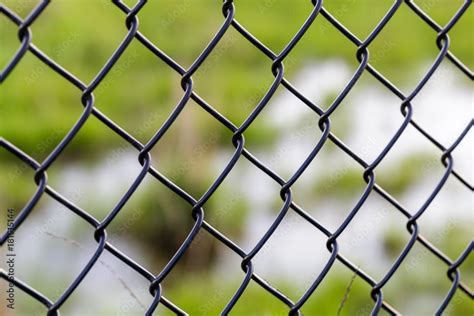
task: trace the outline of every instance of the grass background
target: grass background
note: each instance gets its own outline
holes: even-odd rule
[[[24,150],[41,162],[65,135],[81,113],[80,92],[28,52],[0,89],[0,135]],[[33,42],[56,61],[87,84],[93,79],[127,33],[124,14],[108,1],[64,1],[52,2],[32,26]],[[138,42],[134,41],[95,92],[97,108],[141,141],[146,142],[163,122],[182,95],[179,76]],[[271,61],[231,28],[195,76],[195,90],[236,125],[241,124],[272,82]],[[216,0],[149,1],[139,15],[141,32],[185,68],[189,67],[210,40],[223,21],[220,2]],[[421,79],[420,67],[428,67],[425,62],[434,60],[439,51],[436,45],[436,34],[403,3],[393,18],[370,46],[371,63],[402,90],[407,91]],[[279,52],[289,41],[304,21],[311,9],[311,1],[241,0],[236,5],[236,19],[274,52]],[[355,47],[325,20],[320,15],[288,58],[285,68],[285,76],[291,80],[311,60],[343,59],[355,70],[358,64]],[[195,104],[191,104],[186,118],[164,139],[159,151],[160,164],[169,170],[176,166],[176,158],[184,149],[213,138],[209,145],[211,153],[229,145],[230,133],[210,120],[207,114]],[[191,315],[217,314],[238,284],[238,280],[226,286],[212,280],[205,270],[185,274],[186,282],[172,282],[168,289],[170,298],[176,298]],[[129,148],[123,141],[92,117],[57,162],[64,166],[80,161],[93,165],[118,148]],[[368,35],[392,5],[392,1],[371,1],[341,0],[324,2],[324,7],[361,39]],[[10,175],[13,169],[20,176],[0,176],[0,208],[5,209],[7,205],[20,210],[35,188],[29,171],[3,150],[0,154],[1,170]],[[352,274],[339,268],[302,310],[308,314],[330,315],[336,312]],[[470,9],[449,33],[451,40],[450,50],[470,68],[474,67],[472,32],[474,10]],[[284,314],[287,308],[253,285],[236,307],[235,315],[249,315],[256,310],[263,310],[269,315]],[[464,1],[426,0],[415,2],[441,25],[445,25]],[[0,34],[1,42],[0,67],[6,64],[19,46],[16,26],[0,15]],[[355,315],[371,305],[368,286],[357,278],[342,314]],[[276,142],[279,134],[272,125],[261,123],[244,134],[251,144],[264,150]],[[198,167],[190,177],[177,176],[176,183],[189,188],[194,195],[209,181],[209,174],[213,167],[206,163],[206,152]],[[221,227],[238,235],[248,209],[247,201],[239,201]],[[151,247],[155,246],[157,228],[147,223],[144,215],[127,234],[129,239],[142,231],[141,241]],[[25,18],[38,1],[3,0],[4,4]],[[353,189],[359,172],[346,173],[335,191],[335,196]],[[390,191],[404,190],[411,184],[410,177],[399,176],[396,167],[391,175]],[[157,195],[150,191],[143,194],[135,203],[150,211]],[[453,307],[456,315],[472,315],[472,302],[462,300]],[[437,287],[441,282],[445,291],[448,281],[419,279],[419,287]],[[164,235],[169,236],[166,226],[175,219],[177,227],[183,223],[171,216],[168,220],[157,224]],[[398,236],[387,238],[386,249],[396,248],[402,241]],[[406,168],[420,168],[422,157],[403,162]],[[174,200],[167,200],[159,210],[166,216],[167,205],[176,205]],[[328,97],[314,102],[326,108],[332,98]],[[403,282],[399,281],[388,293],[399,293]],[[285,290],[293,294],[299,290],[287,283]],[[223,194],[210,203],[220,205],[225,198]],[[326,179],[322,179],[313,186],[317,193]],[[456,242],[454,235],[444,241],[449,246]],[[201,306],[211,298],[215,303]],[[188,137],[191,129],[194,136]]]

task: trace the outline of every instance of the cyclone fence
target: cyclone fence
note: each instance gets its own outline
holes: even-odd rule
[[[5,270],[0,270],[0,276],[46,307],[48,315],[58,315],[61,307],[78,287],[105,250],[126,264],[150,282],[149,291],[153,299],[151,305],[147,308],[146,315],[152,315],[159,304],[179,315],[187,315],[185,311],[164,296],[161,284],[167,277],[190,246],[197,234],[203,230],[242,258],[241,267],[244,273],[243,281],[222,312],[223,316],[229,313],[252,281],[289,307],[289,315],[300,315],[302,306],[316,290],[337,260],[371,286],[374,304],[371,314],[376,316],[382,309],[395,316],[400,313],[383,298],[383,290],[417,242],[433,254],[446,266],[447,277],[453,283],[435,312],[440,315],[447,308],[457,290],[473,300],[474,291],[461,281],[459,268],[472,252],[474,245],[472,240],[457,258],[450,258],[420,234],[417,221],[442,189],[448,178],[452,176],[461,182],[468,190],[473,191],[473,186],[460,174],[453,169],[453,152],[470,130],[474,123],[472,117],[463,131],[452,144],[443,145],[414,121],[411,101],[417,96],[443,61],[447,59],[461,72],[472,80],[473,72],[449,51],[450,43],[449,32],[471,5],[470,0],[464,2],[445,26],[438,25],[430,16],[411,0],[396,0],[366,39],[359,39],[324,8],[322,0],[312,0],[313,8],[302,26],[280,53],[274,53],[242,26],[235,18],[236,4],[231,0],[224,0],[222,6],[223,22],[212,39],[188,69],[184,68],[156,46],[139,31],[137,14],[146,6],[147,0],[140,0],[131,8],[119,0],[112,1],[118,10],[122,11],[128,31],[124,39],[90,84],[85,84],[33,44],[31,26],[48,6],[50,0],[42,0],[24,20],[6,6],[0,3],[0,13],[17,25],[21,46],[0,74],[0,83],[4,81],[28,51],[82,92],[83,112],[67,134],[42,162],[38,162],[6,139],[0,137],[0,145],[35,171],[34,180],[37,186],[36,192],[0,237],[0,245],[4,246],[9,237],[24,222],[43,194],[47,194],[95,228],[94,237],[98,245],[95,252],[81,272],[55,302],[15,276],[10,278]],[[92,115],[136,149],[138,159],[142,167],[141,172],[115,206],[102,221],[97,219],[64,197],[47,184],[47,172],[68,145]],[[184,94],[168,118],[147,143],[143,144],[94,107],[94,92],[102,81],[109,73],[129,45],[135,39],[181,76],[181,84]],[[107,240],[107,228],[137,189],[148,173],[189,204],[194,224],[188,235],[177,251],[159,274],[153,274],[118,249]],[[191,99],[234,134],[230,140],[236,149],[227,165],[210,187],[200,198],[194,198],[152,166],[150,150],[158,143]],[[193,90],[193,76],[230,28],[234,28],[239,33],[263,54],[272,61],[271,71],[275,80],[251,113],[240,126],[236,126],[216,110]],[[203,207],[233,168],[239,159],[246,159],[281,186],[280,194],[283,205],[271,226],[250,252],[246,252],[221,232],[206,222]],[[287,181],[256,158],[244,146],[244,133],[264,108],[280,85],[301,101],[319,117],[318,125],[323,136],[315,142],[314,148],[294,174]],[[328,108],[324,110],[306,97],[284,77],[284,60],[298,43],[316,18],[325,19],[358,49],[355,56],[360,64],[348,83]],[[328,237],[326,245],[331,255],[317,277],[297,301],[293,301],[254,272],[253,259],[271,237],[289,211],[298,215]],[[291,188],[327,141],[331,142],[365,169],[362,176],[366,183],[364,191],[353,208],[335,231],[330,231],[293,201]],[[373,162],[366,162],[331,132],[331,115],[358,81],[364,72],[368,72],[400,100],[403,122]],[[437,34],[436,41],[439,53],[426,73],[409,94],[405,95],[369,63],[369,46],[397,11],[404,4]],[[339,251],[338,238],[353,219],[372,192],[382,197],[406,217],[406,229],[411,237],[389,270],[380,280],[376,280],[359,268]],[[419,209],[411,212],[375,182],[375,170],[409,125],[413,127],[439,149],[441,163],[445,169],[442,177]]]

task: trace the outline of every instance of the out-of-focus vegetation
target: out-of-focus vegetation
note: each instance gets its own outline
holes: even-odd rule
[[[51,148],[65,134],[81,112],[80,92],[28,53],[8,80],[2,86],[2,109],[1,134],[21,147],[34,149],[39,159],[48,151],[34,148],[50,136],[54,141],[43,147]],[[56,1],[51,4],[32,26],[35,44],[85,83],[90,82],[116,48],[127,32],[123,12],[107,1]],[[96,94],[96,107],[144,142],[166,118],[182,94],[179,77],[139,43],[134,41],[112,71],[98,88]],[[231,28],[196,75],[196,91],[236,124],[241,123],[265,92],[272,80],[271,61]],[[141,32],[165,52],[185,67],[189,67],[220,26],[223,20],[220,6],[214,1],[182,1],[150,1],[139,14]],[[419,63],[434,59],[438,51],[436,47],[436,34],[403,3],[388,25],[370,46],[372,64],[390,79],[403,86],[412,84],[409,74]],[[280,51],[303,23],[311,8],[311,1],[303,1],[297,5],[291,2],[273,0],[256,2],[247,0],[238,2],[235,16],[249,31],[275,52]],[[355,56],[356,48],[320,15],[305,36],[290,55],[286,69],[289,79],[308,60],[319,58],[344,58],[355,67],[357,63]],[[391,6],[393,1],[368,1],[342,0],[325,2],[325,7],[360,38],[365,38]],[[115,147],[121,141],[111,133],[105,133],[99,124],[89,123],[68,151],[70,156],[83,153],[82,147],[86,144],[92,154],[100,154],[100,150]],[[467,40],[473,21],[473,11],[469,10],[450,33],[452,50],[467,66],[474,66],[472,41]],[[2,16],[1,23],[2,52],[0,64],[5,65],[19,45],[16,26]],[[435,20],[444,25],[464,1],[426,1],[419,2]],[[7,0],[6,5],[18,11],[24,18],[37,1],[20,2]],[[195,119],[186,124],[203,135],[208,129],[205,120]],[[152,127],[140,133],[137,129],[150,117],[154,118]],[[247,135],[251,140],[260,138],[262,144],[269,143],[270,132],[267,136]],[[201,112],[193,114],[201,118],[207,114]]]
[[[0,88],[0,135],[41,162],[66,134],[82,112],[81,92],[28,52]],[[126,35],[125,15],[109,1],[82,0],[68,1],[52,1],[31,28],[35,45],[85,83],[92,80]],[[133,41],[116,65],[94,93],[97,108],[143,143],[149,140],[166,119],[183,94],[178,75],[137,41]],[[272,83],[271,61],[231,28],[194,77],[195,91],[236,125],[242,123]],[[168,133],[153,151],[154,161],[165,174],[197,198],[212,182],[216,167],[208,157],[232,150],[231,133],[191,101]],[[223,22],[220,0],[166,0],[148,2],[140,13],[140,31],[162,50],[186,68],[192,64]],[[436,33],[403,3],[393,18],[370,46],[370,62],[395,84],[408,90],[422,77],[417,70],[434,60],[439,51],[436,45]],[[149,259],[156,267],[166,262],[180,244],[193,223],[189,217],[186,223],[179,214],[190,211],[190,207],[152,189],[146,189],[129,203],[128,209],[140,206],[141,213],[129,228],[111,226],[111,233],[137,239],[148,250],[159,248],[162,252],[152,254]],[[236,4],[236,19],[274,52],[280,52],[306,19],[312,7],[311,1],[256,0],[238,0]],[[169,297],[178,300],[191,315],[217,315],[239,283],[221,284],[207,276],[217,254],[215,242],[201,246],[195,257],[185,257],[184,279],[167,286]],[[355,70],[357,66],[356,47],[320,15],[288,57],[284,68],[290,81],[311,60],[343,59]],[[62,168],[76,162],[95,165],[107,156],[111,161],[132,148],[92,116],[58,161]],[[394,1],[326,0],[323,6],[361,39],[366,38]],[[0,180],[0,209],[21,208],[34,191],[33,173],[5,151],[0,151]],[[337,199],[350,199],[363,183],[360,170],[348,166],[336,178],[329,172],[316,180],[311,189],[314,195]],[[336,313],[352,275],[337,273],[307,303],[303,311],[310,315],[331,315]],[[284,315],[288,309],[256,286],[251,286],[235,309],[235,315]],[[401,162],[377,179],[391,193],[403,193],[416,179],[413,175],[429,157],[416,155]],[[470,9],[450,32],[452,52],[469,67],[474,67],[472,32],[474,10]],[[239,199],[226,209],[226,216],[217,217],[215,224],[237,239],[251,209],[248,201]],[[271,148],[283,133],[270,123],[258,121],[244,134],[250,144],[263,151]],[[365,315],[372,305],[369,295],[371,289],[357,277],[341,315]],[[0,69],[8,62],[18,47],[17,26],[0,15]],[[445,25],[464,1],[458,0],[425,0],[416,2],[441,25]],[[39,1],[2,0],[4,4],[24,18]],[[397,233],[387,235],[384,246],[389,256],[395,256],[403,243]],[[230,193],[223,190],[209,201],[210,216],[219,212]],[[473,304],[463,300],[453,307],[455,315],[469,315]],[[433,288],[446,281],[417,278],[416,286]],[[335,98],[331,95],[314,102],[324,108]],[[294,293],[300,291],[289,283],[282,292]],[[400,293],[402,279],[389,292]],[[444,241],[447,249],[456,239],[448,236]],[[335,183],[327,189],[327,181]],[[213,302],[203,307],[201,302]]]

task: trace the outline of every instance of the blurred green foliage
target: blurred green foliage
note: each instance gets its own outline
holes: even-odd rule
[[[36,145],[53,134],[57,140],[45,147],[50,150],[68,130],[81,113],[80,92],[28,53],[1,88],[1,115],[0,134],[26,150],[34,150]],[[87,1],[87,15],[83,15],[83,1],[54,1],[32,26],[34,42],[37,46],[84,82],[90,82],[122,40],[127,32],[123,12],[107,1]],[[179,82],[179,76],[135,40],[96,91],[96,107],[131,133],[154,113],[159,119],[138,138],[145,142],[160,125],[183,94]],[[196,76],[195,90],[236,124],[240,124],[263,95],[273,79],[270,70],[272,62],[231,28]],[[223,20],[220,6],[214,1],[168,1],[150,1],[139,14],[141,32],[184,67],[188,67],[209,41]],[[373,64],[392,81],[403,86],[410,84],[407,74],[422,62],[433,60],[438,52],[435,33],[403,3],[394,17],[370,47]],[[246,0],[238,3],[235,16],[243,25],[266,45],[277,53],[282,49],[304,21],[311,9],[310,0],[294,6],[292,2],[272,0],[258,2]],[[355,67],[357,63],[355,56],[356,48],[323,18],[319,15],[310,29],[288,58],[286,70],[289,79],[308,60],[326,58],[344,58]],[[368,1],[342,0],[325,2],[325,7],[360,38],[365,38],[390,7],[392,1]],[[86,145],[94,155],[117,145],[120,140],[111,133],[103,132],[98,124],[88,123],[66,153],[70,155],[81,155]],[[473,11],[469,10],[450,33],[452,51],[471,68],[474,64],[472,41],[463,39],[473,23]],[[463,1],[431,0],[419,2],[435,20],[442,24],[446,23]],[[0,57],[0,65],[5,65],[19,45],[15,26],[2,16],[0,31],[4,53]],[[8,0],[4,3],[24,17],[37,1],[19,2]],[[260,134],[249,135],[249,138],[260,138],[263,145],[274,133],[266,132],[270,126],[262,126]],[[197,122],[206,115],[202,110],[195,118]],[[204,124],[197,132],[205,134],[207,130]],[[34,153],[39,159],[42,153]]]
[[[10,76],[0,87],[0,134],[40,162],[58,144],[83,111],[80,92],[28,52]],[[64,1],[52,2],[31,28],[35,45],[84,82],[89,84],[126,35],[125,15],[109,1]],[[96,107],[142,142],[146,142],[162,124],[183,95],[179,76],[138,42],[134,41],[95,92]],[[195,90],[219,111],[237,125],[242,123],[272,83],[271,61],[231,28],[194,77]],[[176,123],[155,150],[165,174],[197,196],[213,179],[210,173],[215,167],[208,157],[226,148],[232,150],[229,132],[220,126],[194,102],[190,102]],[[139,15],[141,32],[166,53],[187,69],[223,23],[220,1],[211,0],[166,0],[148,2]],[[370,62],[389,79],[401,87],[411,87],[422,75],[413,72],[434,59],[439,51],[436,45],[436,34],[403,3],[394,17],[370,46]],[[127,228],[111,226],[111,231],[132,238],[138,230],[142,242],[148,246],[163,249],[165,253],[149,259],[158,267],[179,246],[192,224],[191,219],[185,224],[177,214],[189,211],[189,206],[164,198],[164,194],[151,190],[142,193],[127,206],[132,211],[138,204],[142,213]],[[303,23],[311,9],[311,1],[238,0],[235,18],[274,52],[280,52]],[[308,61],[343,58],[354,70],[357,66],[356,48],[320,15],[305,36],[288,57],[285,63],[286,76],[291,80]],[[165,294],[179,302],[192,315],[217,315],[238,286],[223,286],[202,273],[184,275],[185,279],[170,286]],[[60,158],[64,164],[78,159],[96,163],[105,153],[128,145],[92,116]],[[339,0],[325,2],[323,6],[361,39],[365,38],[389,9],[393,1],[371,1]],[[20,210],[36,187],[31,182],[32,172],[6,152],[0,152],[0,162],[8,177],[0,177],[0,208],[9,205]],[[320,291],[308,301],[303,311],[309,315],[335,315],[352,276],[346,272],[332,275],[331,282],[324,282]],[[236,306],[234,315],[285,315],[287,308],[258,287],[252,285]],[[348,168],[338,174],[328,173],[315,182],[313,190],[316,195],[350,196],[363,182],[359,170]],[[469,10],[450,32],[451,50],[469,67],[474,67],[472,32],[474,10]],[[427,159],[423,156],[417,156],[404,161],[379,179],[390,193],[401,193],[415,180],[412,175]],[[372,305],[367,284],[356,277],[341,315],[366,315]],[[416,2],[440,24],[445,25],[464,1],[460,0],[424,0]],[[6,64],[18,47],[17,27],[0,15],[0,69]],[[238,236],[248,211],[247,201],[238,200],[216,221],[231,235]],[[264,150],[271,147],[279,136],[279,131],[269,123],[257,122],[244,134],[250,143]],[[24,18],[38,1],[3,0],[5,4]],[[201,269],[209,268],[214,258],[215,245],[202,244],[208,257],[199,264]],[[471,303],[464,300],[453,307],[456,315],[472,314]],[[435,288],[443,282],[409,274],[419,285]],[[398,248],[401,242],[395,233],[385,240],[386,249]],[[211,214],[218,212],[223,198],[216,196],[208,205]],[[326,108],[334,96],[314,101]],[[295,293],[301,290],[288,283],[284,293]],[[187,177],[172,172],[176,165],[181,165]],[[457,239],[447,235],[445,243],[452,245]],[[189,161],[198,156],[201,161],[189,167]],[[229,192],[224,190],[217,195],[228,196]],[[132,6],[135,1],[125,1]],[[189,160],[179,160],[184,155]],[[211,300],[213,304],[201,305]]]

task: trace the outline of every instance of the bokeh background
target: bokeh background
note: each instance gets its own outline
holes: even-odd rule
[[[83,111],[80,92],[29,52],[0,87],[0,135],[41,162],[59,142]],[[140,172],[137,151],[92,116],[48,172],[49,185],[100,220],[105,217]],[[86,263],[96,247],[91,226],[45,195],[15,236],[17,258],[15,274],[53,300],[58,298]],[[124,14],[109,1],[83,0],[54,0],[32,26],[34,44],[87,84],[93,79],[127,33]],[[179,75],[135,40],[95,92],[96,107],[144,144],[160,127],[183,94]],[[193,224],[189,206],[149,175],[109,228],[109,241],[154,273],[158,273],[179,247]],[[196,198],[202,196],[234,153],[229,131],[191,100],[170,130],[152,151],[153,166]],[[195,91],[235,124],[240,126],[272,83],[271,61],[231,28],[194,77]],[[164,295],[192,315],[218,315],[243,280],[239,257],[205,233],[200,233],[190,249],[163,284]],[[282,204],[278,185],[243,158],[205,206],[207,220],[249,252],[271,224]],[[297,169],[321,136],[317,116],[286,90],[281,88],[245,134],[247,148],[286,179]],[[285,61],[285,76],[311,100],[326,109],[344,87],[358,66],[355,46],[320,16]],[[148,2],[139,14],[141,32],[182,66],[189,67],[223,23],[220,0],[164,0]],[[291,211],[254,262],[257,272],[291,298],[297,300],[320,272],[329,257],[325,236]],[[361,167],[329,141],[293,189],[295,201],[333,232],[356,203],[365,188]],[[332,131],[367,161],[372,161],[401,124],[400,101],[366,72],[332,117]],[[436,33],[404,4],[370,46],[370,63],[408,95],[437,56]],[[377,280],[385,274],[410,237],[405,228],[406,218],[377,195],[373,193],[340,239],[341,252]],[[106,252],[61,310],[64,315],[141,315],[151,302],[146,279]],[[412,212],[416,212],[434,188],[444,171],[438,150],[410,126],[376,171],[378,183]],[[445,61],[413,102],[415,120],[448,148],[472,118],[472,82],[449,62]],[[384,290],[384,298],[405,315],[432,315],[451,286],[445,265],[418,243]],[[451,176],[442,191],[419,221],[422,234],[454,260],[473,238],[473,193]],[[236,19],[272,50],[279,53],[311,12],[311,1],[239,0],[236,4]],[[338,262],[302,309],[307,315],[336,315],[350,283],[349,295],[339,315],[367,315],[373,306],[368,285]],[[0,150],[0,210],[21,209],[35,190],[32,171],[4,150]],[[360,38],[366,38],[394,1],[333,0],[323,6]],[[234,310],[234,315],[285,315],[288,308],[252,282]],[[474,9],[470,8],[450,32],[451,51],[472,70],[474,66],[473,33]],[[16,25],[0,15],[0,69],[5,65],[19,46]],[[415,2],[441,25],[446,24],[463,2],[459,0],[421,0]],[[473,136],[470,132],[453,154],[456,170],[472,183]],[[15,311],[6,310],[2,299],[1,315],[44,315],[45,308],[17,290]],[[473,315],[474,302],[458,290],[446,313],[450,315]],[[39,1],[1,1],[24,18]],[[474,288],[474,256],[470,256],[461,269],[462,281]],[[167,310],[159,306],[156,315],[170,315]]]

